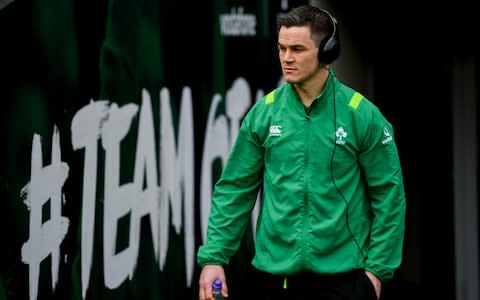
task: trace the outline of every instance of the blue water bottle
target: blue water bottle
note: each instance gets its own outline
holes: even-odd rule
[[[217,279],[213,282],[212,287],[212,293],[215,300],[224,300],[224,298],[221,293],[222,285],[222,281],[219,279]]]

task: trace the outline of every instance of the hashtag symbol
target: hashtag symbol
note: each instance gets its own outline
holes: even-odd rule
[[[40,136],[35,134],[32,142],[31,165],[31,180],[21,189],[21,196],[30,212],[29,217],[29,239],[23,244],[21,252],[23,262],[29,265],[29,291],[30,299],[37,299],[40,263],[51,254],[52,285],[52,289],[54,289],[58,280],[58,274],[60,258],[60,245],[66,235],[69,223],[68,218],[61,216],[62,196],[62,188],[68,176],[69,167],[65,162],[61,162],[60,139],[57,127],[55,125],[52,142],[51,164],[43,167],[42,149]],[[50,219],[43,222],[42,207],[49,204],[50,211]]]

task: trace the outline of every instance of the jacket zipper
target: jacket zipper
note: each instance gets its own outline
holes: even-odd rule
[[[302,234],[303,238],[302,245],[302,249],[304,253],[303,258],[303,264],[306,264],[307,250],[306,243],[308,239],[306,238],[307,230],[309,219],[308,220],[309,200],[308,198],[309,192],[308,167],[309,163],[310,134],[311,121],[310,114],[310,107],[306,111],[306,117],[305,140],[304,165],[304,206],[303,213],[304,211]]]

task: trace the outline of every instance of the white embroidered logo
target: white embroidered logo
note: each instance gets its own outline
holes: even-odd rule
[[[280,125],[271,125],[269,131],[270,132],[269,136],[280,136],[282,135],[282,131],[281,130],[282,126]]]
[[[388,127],[384,127],[383,133],[384,131],[385,138],[382,142],[382,144],[385,144],[389,142],[393,139],[387,128]]]
[[[347,133],[344,129],[343,127],[339,127],[336,132],[335,134],[336,138],[336,144],[345,144],[345,138],[346,138],[348,134]]]

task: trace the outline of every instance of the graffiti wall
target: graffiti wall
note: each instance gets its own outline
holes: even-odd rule
[[[0,299],[198,299],[198,267],[195,254],[204,239],[212,191],[246,111],[257,99],[276,87],[281,79],[277,58],[275,17],[304,1],[193,1],[113,0],[93,1],[11,0],[0,2],[1,63],[2,81],[0,88],[2,133],[0,224],[2,228]],[[227,269],[231,299],[242,299],[249,276],[254,239],[255,209],[251,227],[244,237],[241,247]]]

